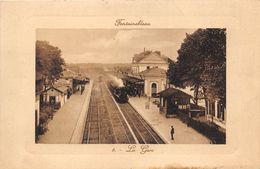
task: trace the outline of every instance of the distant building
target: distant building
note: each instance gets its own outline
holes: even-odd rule
[[[147,51],[143,50],[145,51],[138,54],[135,54],[132,60],[132,70],[133,74],[139,77],[143,80],[143,88],[142,93],[147,96],[150,97],[154,97],[158,94],[157,93],[165,89],[167,80],[166,72],[168,68],[170,60],[169,58],[163,55],[162,56],[160,51],[156,51],[152,52],[153,51]]]
[[[72,88],[72,82],[70,79],[66,80],[66,79],[61,78],[59,79],[56,81],[55,80],[55,85],[56,87],[65,86],[69,88]]]
[[[74,79],[77,77],[77,74],[74,72],[68,69],[64,69],[64,72],[63,70],[62,75],[60,79],[62,79],[66,80],[69,85],[69,86],[72,90],[72,91],[74,94],[77,90],[78,92],[78,87],[77,80]]]
[[[83,85],[89,82],[89,78],[79,73],[76,73],[68,69],[64,69],[64,72],[63,70],[62,75],[60,79],[59,79],[61,83],[65,84],[66,86],[70,85],[69,86],[72,90],[73,94],[74,93],[80,90],[82,86]]]

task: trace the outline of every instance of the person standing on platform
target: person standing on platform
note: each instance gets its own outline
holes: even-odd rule
[[[171,133],[171,139],[174,140],[174,128],[175,127],[171,126],[171,130],[170,135]]]

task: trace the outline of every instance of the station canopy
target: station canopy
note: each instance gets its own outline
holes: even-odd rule
[[[142,79],[140,78],[142,77],[128,75],[124,77],[123,76],[123,80],[134,84],[144,84],[144,80]]]
[[[178,89],[174,88],[168,88],[158,93],[160,96],[161,97],[170,97],[174,95],[178,97],[185,97],[192,98],[192,96]]]

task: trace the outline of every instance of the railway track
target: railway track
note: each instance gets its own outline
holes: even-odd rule
[[[119,104],[119,106],[128,122],[132,129],[135,135],[138,140],[139,144],[165,144],[165,143],[160,137],[150,126],[132,106],[128,103],[123,103],[125,104]]]
[[[93,86],[93,90],[91,96],[89,106],[85,127],[82,144],[135,144],[136,142],[119,110],[118,109],[103,82],[94,82]]]
[[[94,81],[89,106],[82,143],[85,144],[166,144],[155,131],[151,127],[132,106],[128,103],[119,103],[117,106],[103,80],[97,80],[99,81]]]

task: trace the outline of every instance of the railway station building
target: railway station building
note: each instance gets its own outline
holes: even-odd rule
[[[153,68],[160,68],[166,70],[168,69],[169,62],[169,58],[163,55],[162,55],[160,51],[153,51],[155,52],[149,51],[145,51],[145,48],[144,51],[138,54],[135,54],[132,60],[132,70],[134,74],[137,74],[148,69]]]
[[[162,55],[160,51],[145,51],[145,48],[144,51],[138,54],[135,54],[132,60],[132,70],[133,74],[143,81],[143,90],[142,90],[144,95],[150,97],[156,97],[157,93],[158,93],[166,88],[166,84],[167,80],[166,72],[168,68],[169,64],[171,60],[167,57],[163,55]]]
[[[66,86],[62,86],[54,87],[56,86],[52,86],[50,87],[44,91],[43,92],[45,103],[47,105],[49,105],[55,108],[56,109],[58,109],[63,106],[63,104],[67,101],[67,97],[68,89]]]
[[[156,97],[158,92],[159,92],[165,89],[166,87],[166,78],[167,80],[166,71],[163,69],[154,67],[143,71],[139,73],[143,78],[144,80],[144,94],[149,97]]]

